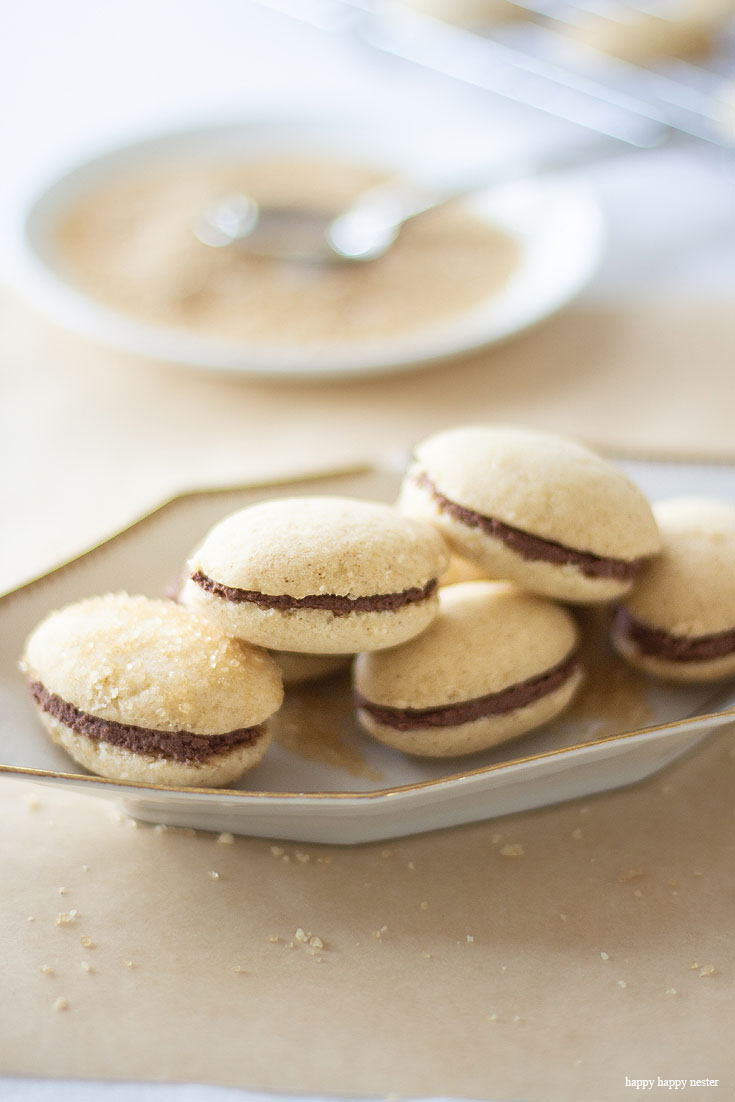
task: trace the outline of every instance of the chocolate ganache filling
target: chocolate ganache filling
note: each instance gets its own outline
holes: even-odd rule
[[[679,636],[661,629],[650,627],[637,621],[624,608],[617,608],[615,615],[614,629],[635,644],[641,653],[655,657],[682,662],[707,661],[735,654],[735,628],[727,631],[693,637]]]
[[[499,540],[523,558],[530,561],[543,561],[555,564],[567,564],[577,567],[585,576],[625,581],[634,579],[643,564],[643,559],[624,560],[569,548],[562,544],[536,536],[491,517],[481,514],[455,502],[440,493],[427,474],[422,472],[414,476],[415,482],[430,493],[440,510],[471,528],[477,528]]]
[[[502,715],[531,704],[564,685],[580,669],[575,655],[570,655],[556,666],[535,677],[511,686],[499,692],[443,706],[422,709],[398,708],[372,703],[357,692],[355,696],[357,708],[367,711],[377,722],[400,731],[419,729],[451,727],[488,717]]]
[[[265,730],[264,724],[206,737],[182,730],[169,732],[135,726],[108,720],[81,711],[58,696],[49,692],[42,683],[37,681],[30,684],[31,693],[41,709],[75,732],[134,752],[186,763],[198,763],[206,761],[210,756],[225,749],[254,742]]]
[[[369,596],[350,597],[331,594],[315,594],[299,598],[288,595],[273,595],[232,587],[213,580],[198,570],[190,576],[193,581],[207,591],[233,603],[252,603],[263,609],[291,610],[300,609],[312,609],[330,611],[336,616],[346,615],[355,612],[380,612],[393,611],[410,604],[424,601],[432,595],[437,587],[437,579],[432,579],[421,587],[412,587],[397,593],[381,594]]]

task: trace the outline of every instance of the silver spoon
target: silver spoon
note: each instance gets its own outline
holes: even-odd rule
[[[607,156],[629,151],[630,146],[604,138],[600,140],[586,140],[554,151],[543,158],[543,164],[530,164],[527,160],[504,163],[473,177],[445,187],[433,195],[400,181],[391,181],[365,191],[343,212],[333,212],[261,203],[243,194],[224,196],[207,208],[194,226],[194,234],[205,245],[217,248],[236,246],[256,255],[286,260],[316,263],[363,262],[377,259],[390,249],[407,221],[429,211],[499,185],[544,171],[568,169]],[[654,148],[667,140],[668,132],[656,124],[648,141],[639,143],[641,148]]]
[[[252,254],[280,259],[319,263],[369,261],[382,256],[393,244],[404,224],[411,218],[449,202],[472,189],[453,190],[451,195],[429,196],[407,186],[392,183],[367,190],[344,212],[324,211],[285,205],[263,204],[244,194],[234,194],[222,197],[205,210],[194,227],[194,233],[203,244],[217,248],[238,245]]]

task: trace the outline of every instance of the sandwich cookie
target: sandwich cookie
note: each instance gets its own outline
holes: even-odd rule
[[[704,682],[735,676],[735,506],[714,500],[681,498],[660,503],[654,510],[663,541],[662,553],[645,568],[633,591],[618,608],[613,622],[612,639],[616,650],[633,665],[657,677],[682,682]]]
[[[188,607],[212,617],[230,634],[271,649],[316,654],[344,654],[395,646],[422,632],[437,614],[437,580],[448,564],[448,554],[441,538],[432,525],[406,517],[389,505],[336,497],[303,497],[262,502],[229,516],[211,531],[190,561],[180,600]]]
[[[441,588],[439,615],[429,629],[417,639],[384,653],[359,655],[355,663],[354,682],[358,717],[363,727],[383,743],[411,754],[432,757],[461,755],[491,747],[528,732],[558,715],[570,702],[584,675],[576,654],[579,633],[569,611],[545,599],[521,591],[510,583],[477,581]]]
[[[294,686],[329,677],[350,667],[354,655],[329,655],[311,654],[283,651],[268,651],[281,672],[284,687]],[[169,584],[165,595],[169,599],[180,603],[181,589],[186,579],[185,574]]]
[[[431,437],[417,448],[415,460],[404,480],[399,505],[406,514],[433,521],[447,539],[453,551],[485,569],[489,577],[511,579],[532,592],[574,602],[608,601],[628,592],[645,560],[658,551],[660,542],[652,512],[644,496],[618,468],[578,444],[557,436],[506,427],[468,427],[450,430]]]
[[[265,723],[282,702],[281,678],[274,661],[262,651],[227,636],[215,624],[169,601],[115,594],[91,598],[56,611],[41,622],[28,639],[22,663],[41,720],[54,741],[91,772],[118,780],[180,786],[221,786],[233,781],[260,762],[271,738]]]

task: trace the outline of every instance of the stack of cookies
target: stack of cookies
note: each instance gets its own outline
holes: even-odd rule
[[[261,502],[221,520],[191,556],[176,601],[117,594],[92,598],[51,614],[32,632],[22,661],[42,721],[53,739],[92,772],[118,779],[180,785],[228,785],[261,760],[270,739],[267,721],[280,707],[284,689],[353,664],[356,714],[367,733],[405,753],[443,758],[485,749],[545,724],[568,706],[583,678],[577,624],[569,605],[608,603],[613,611],[612,639],[622,656],[652,675],[682,680],[704,680],[735,675],[735,508],[715,502],[681,501],[653,509],[621,470],[577,444],[559,437],[512,428],[475,427],[442,432],[418,446],[396,507],[336,497],[305,497]],[[451,554],[452,574],[473,579],[447,584]]]

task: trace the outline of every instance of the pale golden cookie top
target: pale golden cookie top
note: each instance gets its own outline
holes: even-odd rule
[[[693,637],[735,629],[735,505],[711,499],[677,498],[657,504],[654,511],[662,535],[663,547],[661,554],[644,568],[632,592],[623,603],[632,617],[642,623],[676,635]]]
[[[559,436],[519,428],[499,426],[466,426],[433,435],[417,447],[415,469],[426,473],[441,494],[458,504],[539,537],[601,556],[630,560],[656,553],[660,541],[651,509],[644,495],[619,468],[578,443]]]
[[[111,721],[169,732],[180,730],[203,736],[228,732],[257,725],[279,708],[282,698],[281,678],[275,663],[264,651],[229,637],[218,626],[170,601],[118,593],[86,599],[53,612],[38,625],[27,641],[22,667],[31,680],[39,680],[46,689],[80,710]]]
[[[214,527],[188,563],[190,573],[199,570],[213,580],[231,587],[273,595],[305,596],[328,594],[353,597],[404,592],[408,588],[424,586],[445,571],[449,555],[440,535],[427,523],[406,517],[390,505],[337,497],[304,497],[265,501],[234,513]]]
[[[358,657],[355,674],[356,689],[370,702],[397,708],[425,708],[461,702],[504,690],[541,674],[562,662],[575,649],[579,635],[572,614],[549,600],[522,592],[510,583],[477,581],[443,587],[439,593],[440,611],[434,622],[423,634],[401,646],[382,652]]]

